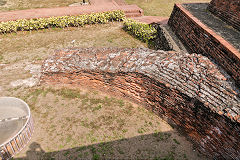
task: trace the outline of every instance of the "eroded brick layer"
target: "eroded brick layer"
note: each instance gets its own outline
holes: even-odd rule
[[[208,10],[212,12],[213,14],[217,16],[221,19],[228,23],[240,31],[240,0],[212,0],[209,5],[208,8]]]
[[[240,86],[240,54],[238,50],[234,48],[226,41],[208,28],[198,20],[186,10],[179,4],[175,5],[169,20],[168,23],[171,28],[174,32],[179,38],[187,47],[192,53],[196,53],[205,55],[214,58],[218,64],[222,66],[235,81],[238,86]]]
[[[240,114],[240,103],[239,90],[230,76],[216,64],[211,60],[201,55],[193,54],[180,54],[172,51],[168,52],[158,50],[158,51],[147,49],[128,49],[106,48],[98,49],[86,48],[84,49],[68,49],[60,51],[45,61],[42,67],[41,83],[50,84],[69,84],[77,86],[87,86],[127,98],[145,105],[148,109],[153,111],[160,116],[166,116],[170,121],[175,123],[198,147],[199,151],[211,157],[217,158],[234,159],[240,159]]]

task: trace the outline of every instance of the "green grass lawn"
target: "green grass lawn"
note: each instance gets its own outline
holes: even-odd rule
[[[156,16],[169,17],[172,11],[175,2],[176,3],[182,3],[199,2],[210,2],[210,0],[124,0],[129,4],[137,4],[138,6],[144,10],[144,15],[149,16]]]

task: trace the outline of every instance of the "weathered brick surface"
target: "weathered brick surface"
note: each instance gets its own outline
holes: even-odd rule
[[[164,31],[163,27],[160,24],[156,23],[152,23],[152,25],[157,31],[156,37],[153,39],[152,43],[152,47],[156,50],[163,50],[168,51],[173,50],[173,44],[172,46],[171,42]]]
[[[228,23],[240,31],[240,0],[212,0],[209,5],[208,8],[208,10],[212,12],[213,14],[217,16],[221,19]]]
[[[240,86],[240,54],[237,49],[236,49],[230,44],[202,23],[189,12],[185,9],[179,4],[175,5],[172,13],[168,22],[169,25],[175,33],[180,39],[188,48],[191,52],[201,54],[212,57],[215,61],[223,67],[232,77],[235,81],[238,86]]]
[[[45,61],[42,67],[42,71],[41,82],[49,84],[70,84],[78,86],[86,86],[91,87],[133,100],[142,104],[145,104],[147,108],[153,111],[160,116],[165,116],[182,129],[198,147],[199,151],[211,157],[221,159],[240,159],[240,115],[240,102],[239,91],[230,76],[222,70],[219,66],[209,59],[199,54],[181,54],[171,51],[167,52],[158,50],[157,51],[146,49],[119,49],[107,48],[99,49],[87,48],[85,49],[68,49],[60,51],[56,54]]]

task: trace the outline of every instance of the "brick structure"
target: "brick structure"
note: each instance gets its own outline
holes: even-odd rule
[[[225,41],[222,37],[218,35],[212,30],[202,23],[188,11],[180,4],[175,4],[174,8],[170,18],[168,24],[175,33],[179,38],[187,47],[192,53],[196,53],[205,55],[211,57],[227,71],[232,77],[235,81],[238,86],[240,86],[240,54],[238,50],[232,46],[229,42]]]
[[[193,54],[181,54],[170,51],[156,51],[148,49],[127,49],[105,48],[99,49],[88,48],[84,49],[68,49],[60,51],[56,54],[45,61],[42,67],[41,83],[50,84],[69,84],[77,86],[86,86],[101,90],[119,96],[130,99],[141,104],[145,104],[146,107],[160,116],[166,116],[170,122],[177,125],[192,141],[197,146],[199,151],[213,158],[222,159],[240,159],[240,102],[239,91],[231,77],[213,61],[201,55]]]
[[[212,0],[209,5],[208,8],[208,10],[212,12],[213,14],[217,16],[221,19],[240,31],[240,0]]]

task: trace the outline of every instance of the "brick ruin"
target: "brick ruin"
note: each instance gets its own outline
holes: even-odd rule
[[[212,12],[212,13],[228,23],[228,24],[232,25],[232,26],[240,31],[240,1],[238,0],[212,0],[209,5],[208,8],[208,10]]]
[[[170,18],[168,24],[174,32],[178,37],[192,53],[196,53],[204,55],[211,57],[215,60],[230,74],[239,87],[240,85],[240,55],[239,51],[235,48],[228,42],[218,35],[205,25],[202,23],[187,10],[180,4],[175,4],[174,8]]]
[[[106,92],[116,96],[120,96],[141,104],[161,117],[166,118],[167,121],[175,126],[192,141],[200,152],[214,159],[240,159],[240,80],[240,55],[239,50],[235,48],[223,38],[210,29],[202,23],[180,4],[176,4],[169,20],[168,24],[172,30],[192,54],[185,53],[182,51],[168,51],[145,49],[91,48],[75,48],[59,50],[56,54],[48,58],[42,66],[41,83],[50,84],[69,84],[75,86],[88,87]],[[214,0],[207,6],[211,12],[225,20],[234,27],[239,29],[239,0]],[[162,33],[161,27],[158,27],[158,38],[159,44],[158,48],[168,50],[174,49]]]
[[[68,49],[62,50],[46,60],[42,67],[42,71],[41,82],[47,84],[70,84],[76,86],[86,86],[129,99],[142,104],[157,114],[162,117],[167,117],[169,122],[179,127],[190,139],[197,146],[199,151],[213,158],[240,159],[240,114],[240,103],[239,90],[236,86],[232,78],[219,66],[212,60],[199,54],[185,54],[172,51],[167,51],[144,49],[128,49],[106,48],[99,49],[89,48],[83,49]]]

